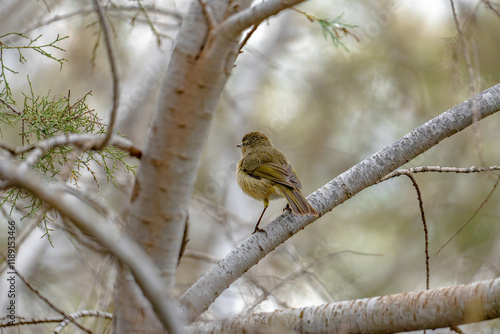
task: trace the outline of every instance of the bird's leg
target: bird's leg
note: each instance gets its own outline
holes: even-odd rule
[[[251,234],[253,234],[259,231],[264,231],[258,227],[265,212],[269,204],[269,201],[265,199],[264,202],[264,208],[256,225],[255,228],[254,232]]]

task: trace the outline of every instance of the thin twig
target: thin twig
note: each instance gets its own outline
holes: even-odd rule
[[[173,334],[182,332],[181,327],[182,317],[170,300],[168,295],[164,291],[164,285],[160,277],[160,271],[149,256],[134,239],[122,231],[120,227],[114,225],[98,215],[89,213],[88,206],[68,195],[66,189],[57,183],[49,185],[43,184],[41,177],[33,173],[24,173],[12,161],[0,160],[0,177],[11,181],[12,185],[28,191],[54,209],[60,214],[70,220],[83,232],[96,240],[113,255],[119,259],[123,265],[129,268],[145,297],[150,301],[152,308],[167,331]]]
[[[496,189],[500,181],[500,175],[499,175],[493,187],[484,200],[476,210],[466,222],[437,250],[436,256],[440,256],[439,255],[443,248],[449,244],[473,219],[488,201],[491,196]]]
[[[19,147],[14,147],[4,143],[0,143],[0,148],[4,149],[15,155],[22,154],[33,151],[26,159],[23,163],[29,167],[33,165],[46,153],[51,149],[62,146],[70,145],[87,149],[95,147],[98,143],[102,142],[104,135],[78,134],[70,134],[52,137],[37,143]],[[109,145],[128,152],[130,155],[139,159],[142,157],[142,153],[141,149],[128,139],[123,137],[116,136],[111,138]]]
[[[104,11],[100,5],[98,0],[93,0],[95,8],[100,20],[103,33],[104,33],[104,39],[111,71],[112,75],[113,94],[112,101],[112,107],[109,124],[107,128],[105,136],[101,143],[96,146],[95,149],[99,150],[105,147],[109,141],[112,135],[116,121],[119,103],[120,88],[118,76],[118,70],[116,62],[116,56],[114,50],[109,23],[106,18]]]
[[[44,296],[25,279],[18,271],[14,266],[13,264],[9,265],[14,268],[13,270],[16,274],[16,276],[20,278],[26,286],[51,308],[62,315],[67,319],[78,327],[82,330],[90,334],[94,333],[92,332],[81,325],[75,321],[76,320],[71,317],[71,315],[67,314],[61,309],[60,309],[55,305],[47,298]],[[3,259],[7,262],[7,259],[2,255]]]
[[[411,173],[402,174],[406,176],[411,180],[414,187],[417,193],[417,199],[419,203],[419,208],[424,231],[425,248],[425,252],[426,278],[426,289],[429,290],[430,288],[430,278],[429,251],[428,247],[429,243],[428,238],[428,232],[424,209],[422,196],[417,181]]]
[[[131,24],[132,26],[135,21],[139,13],[142,12],[146,19],[147,24],[149,25],[151,29],[157,40],[157,44],[160,49],[161,47],[161,36],[157,30],[148,13],[145,9],[141,1],[142,0],[136,0],[138,4],[140,9],[134,17],[132,19]]]
[[[474,74],[474,70],[471,61],[469,48],[466,39],[464,32],[460,23],[458,17],[455,7],[454,0],[449,0],[451,7],[454,23],[459,36],[463,52],[463,56],[465,61],[468,72],[469,80],[469,92],[471,96],[475,95],[477,92],[477,81]],[[481,147],[481,138],[479,129],[478,118],[478,108],[477,101],[473,99],[472,104],[473,123],[472,126],[480,162],[484,165],[484,160]]]
[[[458,326],[452,326],[448,327],[451,328],[449,329],[459,334],[465,334],[465,332],[461,330]]]
[[[255,32],[262,21],[259,22],[253,25],[252,29],[248,32],[243,40],[240,45],[239,49],[239,53],[241,53],[243,48],[246,44],[254,32]]]
[[[290,274],[289,276],[282,280],[269,290],[263,288],[263,293],[260,297],[247,311],[249,313],[254,309],[260,304],[267,299],[268,296],[273,296],[272,293],[276,291],[292,281],[298,277],[301,277],[302,275],[310,273],[310,269],[320,263],[327,261],[345,254],[351,254],[363,256],[383,256],[383,254],[375,253],[367,253],[349,250],[343,250],[337,252],[329,253],[304,266],[302,264],[300,269]]]
[[[0,98],[0,102],[1,102],[8,108],[14,112],[14,113],[18,115],[22,115],[22,113],[20,112],[9,103],[4,100],[5,99]]]
[[[18,320],[14,322],[8,322],[0,324],[0,328],[3,327],[15,327],[23,325],[34,325],[48,323],[61,323],[58,328],[54,329],[54,333],[63,323],[65,327],[69,323],[68,318],[64,317],[52,317],[36,319],[35,318],[29,319],[18,317]],[[107,319],[112,319],[112,314],[107,312],[100,311],[94,310],[80,310],[69,315],[74,319],[77,319],[81,317],[99,317]]]
[[[215,29],[218,25],[218,24],[211,9],[206,1],[207,0],[199,0],[200,4],[202,7],[203,12],[207,20],[209,27],[209,28],[211,31]]]
[[[497,9],[495,9],[491,2],[492,1],[486,0],[482,0],[483,3],[500,18],[500,11]],[[496,3],[494,4],[498,6]]]
[[[88,310],[82,310],[84,311],[80,311],[70,314],[70,316],[74,319],[76,319],[80,317],[86,316],[101,317],[107,319],[112,319],[112,314],[107,312],[97,311],[92,310],[86,311]],[[57,334],[61,332],[67,325],[69,323],[68,319],[64,319],[54,330],[51,334]]]
[[[415,167],[407,169],[400,169],[392,172],[381,179],[378,183],[385,181],[391,178],[410,173],[412,174],[428,172],[449,173],[472,173],[487,172],[491,171],[500,170],[500,166],[479,167],[473,166],[468,168],[452,167],[430,166],[421,166],[419,167]]]

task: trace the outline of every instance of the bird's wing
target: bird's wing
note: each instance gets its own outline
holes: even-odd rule
[[[256,177],[264,178],[277,183],[293,188],[297,189],[301,189],[302,187],[301,183],[296,173],[293,169],[290,164],[286,163],[280,164],[278,163],[269,162],[262,164],[249,173],[251,176]]]

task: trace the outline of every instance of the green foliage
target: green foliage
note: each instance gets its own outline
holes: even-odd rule
[[[332,20],[325,18],[321,18],[317,20],[321,27],[325,39],[330,39],[334,45],[338,47],[342,47],[345,51],[349,51],[345,44],[341,41],[342,35],[352,35],[357,39],[355,35],[349,30],[358,26],[342,22],[343,13]]]
[[[106,125],[87,104],[87,98],[92,94],[90,92],[72,102],[70,89],[66,95],[53,96],[50,91],[43,95],[36,95],[28,76],[29,92],[23,92],[24,99],[22,112],[12,106],[17,104],[13,97],[12,90],[8,83],[6,73],[17,74],[4,63],[4,57],[0,57],[0,131],[6,127],[15,128],[20,125],[20,134],[23,147],[27,145],[32,147],[55,136],[74,134],[91,134],[98,135],[106,133]],[[90,172],[99,190],[100,186],[96,171],[101,168],[106,175],[107,183],[111,182],[116,186],[116,171],[121,168],[128,172],[135,172],[135,167],[130,165],[124,160],[129,154],[114,147],[106,147],[98,151],[87,150],[69,145],[60,145],[50,149],[34,164],[33,169],[45,176],[48,182],[53,180],[68,181],[77,187],[82,170]],[[11,213],[16,208],[25,212],[23,219],[27,217],[35,217],[44,225],[45,235],[52,245],[48,223],[57,217],[57,212],[47,207],[38,199],[22,189],[11,188],[1,193],[0,206],[9,204]],[[15,33],[11,33],[0,36],[0,56],[6,49],[12,49],[17,51],[19,55],[18,61],[23,64],[27,61],[23,54],[25,50],[30,49],[45,57],[57,61],[62,65],[65,59],[56,57],[48,52],[50,48],[65,51],[56,44],[67,37],[57,37],[53,42],[46,44],[37,44],[41,36],[34,39]],[[2,38],[10,35],[17,35],[27,40],[27,44],[23,46],[10,46],[2,42]],[[20,154],[19,161],[26,161],[26,154]]]
[[[329,38],[336,47],[342,47],[345,51],[349,51],[346,45],[342,42],[341,38],[350,35],[359,41],[358,37],[350,30],[359,26],[351,24],[349,24],[341,21],[344,14],[342,13],[334,19],[332,20],[326,17],[319,18],[317,17],[302,11],[296,8],[291,8],[294,10],[305,16],[309,21],[314,22],[318,22],[321,27],[323,35],[327,41]]]
[[[12,96],[12,91],[8,82],[6,74],[9,72],[13,74],[17,74],[17,72],[13,70],[4,63],[4,50],[15,50],[18,54],[18,61],[22,64],[26,63],[27,61],[22,51],[30,50],[34,51],[45,57],[53,60],[59,63],[62,70],[63,63],[68,60],[54,56],[50,51],[58,50],[59,51],[66,51],[58,45],[59,42],[69,37],[67,36],[61,37],[58,35],[52,42],[43,44],[38,42],[43,35],[40,35],[33,39],[20,33],[13,32],[1,35],[0,36],[0,65],[1,69],[0,74],[0,84],[3,86],[0,92],[0,98],[4,97],[6,102],[16,104]],[[17,45],[10,45],[3,41],[9,37],[17,37],[26,42],[25,44]]]

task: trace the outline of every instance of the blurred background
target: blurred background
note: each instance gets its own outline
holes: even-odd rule
[[[218,260],[250,235],[263,207],[261,203],[244,195],[235,182],[235,169],[241,153],[236,146],[247,131],[263,130],[288,157],[302,181],[305,196],[353,166],[430,119],[500,81],[500,4],[486,1],[454,1],[467,44],[465,50],[459,41],[449,1],[309,1],[297,7],[302,11],[317,18],[334,19],[343,14],[341,21],[355,26],[346,37],[340,34],[345,47],[337,47],[323,36],[320,24],[291,9],[262,23],[242,51],[222,96],[205,147],[190,211],[190,242],[179,266],[177,290],[180,295]],[[365,190],[289,239],[225,291],[204,316],[209,319],[288,307],[295,307],[425,289],[426,277],[423,228],[416,193],[409,179],[400,176]],[[62,96],[70,91],[75,100],[91,91],[88,103],[105,121],[111,108],[111,78],[97,18],[90,2],[57,0],[31,1],[4,0],[0,2],[0,36],[15,31],[50,43],[58,36],[70,36],[58,44],[67,51],[53,50],[55,55],[68,59],[62,66],[33,52],[23,52],[27,62],[20,65],[16,51],[3,51],[1,60],[18,74],[7,73],[20,110],[29,88],[27,74],[37,95]],[[429,173],[414,175],[421,189],[429,235],[430,287],[434,288],[500,276],[500,195],[497,190],[484,202],[496,184],[498,172],[475,174]],[[189,7],[189,1],[120,1],[106,2],[114,33],[121,85],[119,131],[141,146],[145,140],[159,82],[166,66],[178,28]],[[74,241],[56,221],[52,229],[53,247],[43,236],[44,230],[14,210],[19,233],[26,233],[26,239],[18,249],[17,268],[37,289],[69,313],[85,308],[112,312],[114,262]],[[403,167],[432,166],[464,167],[500,165],[500,118],[496,114],[479,123],[476,131],[470,128],[446,140]],[[120,213],[125,211],[133,175],[124,173],[118,175],[118,188],[103,181],[98,190],[89,174],[84,190],[98,193]],[[56,314],[19,282],[20,315],[30,318]],[[12,128],[2,125],[2,141],[20,146],[19,126]],[[273,200],[262,221],[263,226],[281,213],[286,201]],[[470,332],[491,333],[500,329],[499,321],[467,326]],[[466,227],[436,256],[437,250],[481,207]],[[50,326],[20,327],[20,333],[44,333]],[[20,44],[23,40],[11,35],[0,39],[2,43]],[[468,52],[472,68],[467,68],[463,52]],[[0,233],[1,250],[5,251],[5,233]],[[109,331],[109,322],[101,321],[102,331]],[[5,288],[4,275],[0,287]]]

